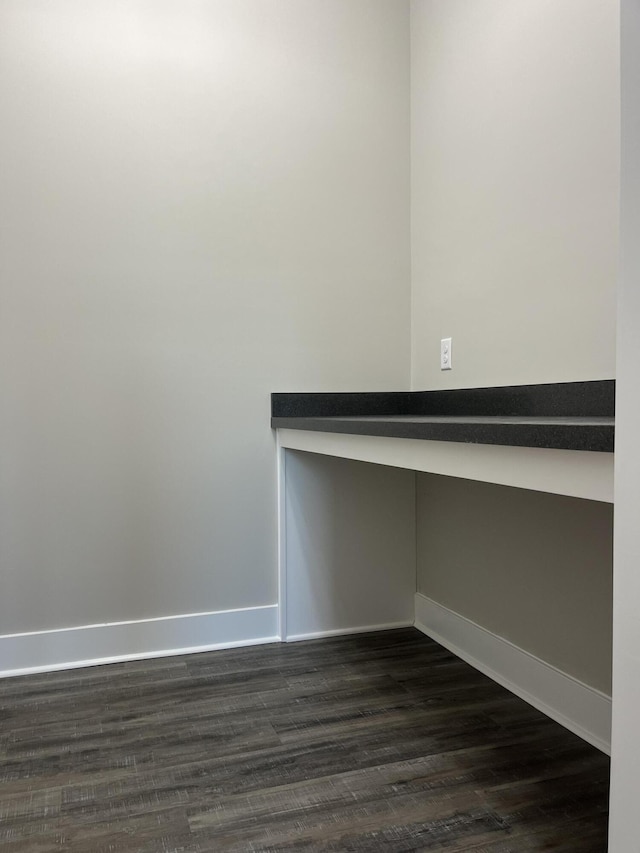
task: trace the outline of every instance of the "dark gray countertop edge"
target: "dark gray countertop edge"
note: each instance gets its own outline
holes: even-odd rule
[[[271,394],[272,418],[429,415],[459,416],[522,416],[614,417],[615,412],[615,379],[593,381],[431,391],[397,392],[277,393]]]
[[[337,417],[273,417],[270,425],[275,429],[292,429],[323,432],[469,443],[599,452],[614,452],[614,426],[609,424],[549,423],[539,424],[497,423],[441,423],[408,421],[362,420],[344,420]]]

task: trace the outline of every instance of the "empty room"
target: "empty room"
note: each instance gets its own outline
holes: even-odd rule
[[[640,457],[635,440],[640,362],[640,0],[0,0],[0,849],[9,853],[272,851],[474,851],[478,853],[640,853],[638,710],[640,706],[639,538]]]

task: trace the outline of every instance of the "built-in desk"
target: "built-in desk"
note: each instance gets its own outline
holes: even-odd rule
[[[586,739],[607,750],[610,725],[610,698],[581,684],[472,623],[459,618],[451,631],[452,615],[416,592],[410,547],[415,547],[415,502],[410,472],[424,472],[609,503],[613,502],[614,453],[614,381],[585,382],[428,392],[273,394],[271,426],[276,430],[279,498],[279,594],[280,636],[287,640],[412,623]],[[345,473],[335,459],[374,463],[376,469],[351,468]],[[351,595],[354,588],[366,591],[361,604]],[[406,471],[385,473],[381,466]]]
[[[450,391],[341,394],[272,394],[272,427],[277,430],[280,447],[429,472],[608,502],[613,502],[614,381],[604,381]]]

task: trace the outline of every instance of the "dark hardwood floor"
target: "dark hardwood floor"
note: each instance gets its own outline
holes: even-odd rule
[[[608,758],[412,629],[280,645],[262,646],[6,679],[0,682],[0,850],[4,853],[168,851],[474,851],[478,853],[602,853],[606,850]]]

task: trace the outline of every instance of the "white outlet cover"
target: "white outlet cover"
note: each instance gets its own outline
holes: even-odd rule
[[[441,370],[448,370],[452,369],[452,337],[441,339],[440,358],[440,366]]]

